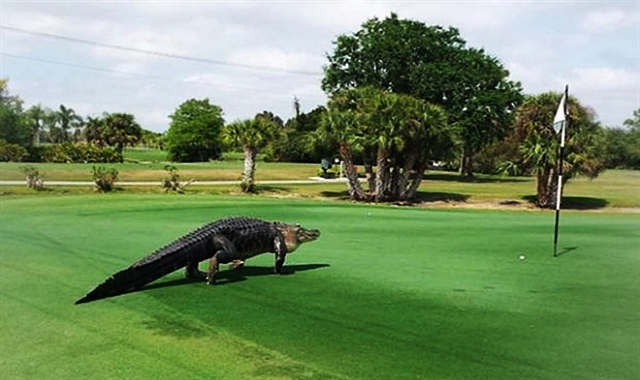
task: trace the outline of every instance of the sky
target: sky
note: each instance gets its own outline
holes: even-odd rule
[[[61,104],[73,108],[80,116],[98,116],[106,112],[132,113],[143,128],[159,132],[167,131],[170,123],[169,115],[188,99],[207,99],[222,108],[227,122],[251,117],[267,109],[285,120],[294,115],[293,100],[297,98],[304,113],[326,103],[327,97],[320,87],[327,55],[333,52],[333,43],[339,35],[356,33],[365,21],[374,17],[385,18],[392,12],[403,18],[420,21],[426,24],[457,27],[468,46],[485,49],[486,53],[497,58],[510,72],[510,79],[521,82],[526,94],[535,94],[550,91],[563,92],[565,85],[582,104],[593,108],[599,121],[605,126],[618,127],[640,107],[640,0],[523,0],[375,1],[371,0],[227,1],[135,1],[60,1],[0,0],[0,78],[9,79],[9,92],[23,99],[26,107],[37,104],[56,109]]]

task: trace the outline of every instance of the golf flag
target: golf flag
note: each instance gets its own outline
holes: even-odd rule
[[[566,108],[568,92],[568,86],[566,86],[565,91],[562,97],[556,113],[553,121],[553,125],[554,129],[557,133],[561,132],[561,146],[564,146],[565,138],[565,132],[566,118],[567,108]]]
[[[565,138],[567,126],[567,113],[568,91],[568,84],[562,97],[553,121],[553,126],[556,133],[561,132],[559,153],[558,174],[556,208],[555,218],[554,239],[554,257],[557,256],[557,250],[558,234],[560,210],[562,191],[562,186],[563,164],[564,156]]]

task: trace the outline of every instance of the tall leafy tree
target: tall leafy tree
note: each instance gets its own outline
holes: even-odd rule
[[[633,115],[632,118],[626,119],[623,123],[624,126],[628,127],[631,131],[636,131],[640,130],[640,108],[633,111]]]
[[[25,146],[30,144],[30,132],[22,116],[22,100],[18,97],[9,94],[8,87],[8,80],[4,79],[0,79],[0,139],[5,140],[7,143]]]
[[[515,128],[509,140],[518,147],[510,164],[518,166],[521,172],[534,175],[536,179],[536,190],[537,204],[541,207],[554,207],[558,190],[557,181],[557,176],[559,165],[559,138],[553,128],[553,119],[562,95],[554,92],[549,92],[540,94],[528,96],[518,110]],[[569,97],[568,104],[568,125],[565,144],[565,159],[563,163],[563,186],[572,178],[578,175],[584,175],[594,179],[604,169],[605,155],[604,131],[596,121],[594,113],[573,97]]]
[[[328,93],[364,86],[373,86],[390,92],[412,95],[431,104],[442,106],[446,110],[450,123],[458,127],[462,150],[462,171],[468,175],[472,174],[471,158],[480,148],[506,135],[512,123],[515,109],[522,100],[521,85],[508,79],[508,72],[495,57],[490,56],[480,49],[469,48],[457,29],[426,25],[420,22],[400,19],[393,13],[384,20],[374,18],[365,22],[360,30],[351,35],[340,35],[334,43],[334,53],[328,57],[329,63],[326,67],[322,87]]]
[[[640,109],[633,111],[633,117],[625,120],[622,127],[614,128],[608,128],[606,131],[607,167],[612,168],[617,168],[640,169]]]
[[[283,136],[272,145],[272,150],[274,158],[279,161],[294,162],[309,162],[318,163],[324,158],[333,155],[335,151],[334,147],[326,144],[314,138],[311,132],[315,131],[319,127],[326,110],[324,106],[319,106],[308,112],[303,112],[298,109],[294,117],[287,120],[283,128]]]
[[[230,145],[237,144],[243,146],[244,156],[244,172],[241,188],[246,192],[251,192],[255,191],[255,176],[256,160],[258,153],[270,143],[278,138],[281,132],[281,128],[271,117],[267,117],[263,114],[259,114],[253,119],[247,119],[234,122],[225,126],[223,130],[223,138],[226,143]]]
[[[166,135],[166,146],[171,160],[181,162],[202,162],[221,157],[221,132],[224,125],[224,121],[222,108],[209,102],[209,98],[203,99],[190,99],[180,105],[170,117],[171,123]]]

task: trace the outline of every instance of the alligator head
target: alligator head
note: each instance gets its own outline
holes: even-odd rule
[[[313,241],[317,239],[320,235],[320,231],[316,229],[306,229],[302,227],[298,224],[289,224],[277,223],[276,227],[283,236],[284,238],[288,253],[295,251],[298,247],[304,243]]]

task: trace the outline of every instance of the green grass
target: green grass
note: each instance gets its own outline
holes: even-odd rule
[[[534,178],[479,175],[472,179],[465,179],[454,173],[431,171],[426,174],[419,191],[419,198],[428,204],[451,203],[518,203],[522,205],[531,205],[535,192],[535,182]],[[607,170],[594,180],[580,177],[572,180],[566,185],[563,196],[563,209],[640,208],[640,171],[618,170]],[[260,194],[291,197],[335,198],[348,199],[345,183],[320,183],[311,185],[285,184],[259,186]],[[242,162],[229,160],[195,164],[178,164],[181,180],[239,180]],[[160,180],[167,175],[163,163],[145,164],[124,163],[115,166],[120,172],[120,181],[158,181],[158,187],[123,187],[121,191],[132,193],[161,193]],[[260,162],[258,166],[257,176],[259,180],[290,180],[307,179],[314,175],[315,164],[271,163]],[[91,180],[91,164],[41,164],[40,169],[45,172],[46,180]],[[192,194],[207,194],[238,193],[238,186],[216,186],[212,187],[190,186],[187,191]],[[24,176],[19,172],[20,163],[0,163],[0,180],[22,180]],[[86,193],[94,191],[88,188],[49,186],[47,193],[53,194]],[[1,186],[0,195],[18,194],[23,195],[36,194],[22,186]]]
[[[640,313],[640,261],[636,250],[640,242],[639,215],[567,212],[562,217],[560,244],[562,257],[551,257],[552,212],[535,213],[417,209],[311,201],[229,197],[110,194],[98,195],[0,198],[0,374],[7,379],[125,379],[603,379],[640,379],[638,320]],[[200,282],[185,281],[182,273],[174,273],[138,292],[78,306],[72,303],[117,270],[184,233],[218,217],[238,214],[298,222],[322,230],[321,238],[288,257],[287,266],[296,272],[285,276],[270,275],[273,257],[264,255],[251,260],[242,272],[221,272],[221,285],[212,288]]]
[[[168,175],[164,167],[168,164],[176,166],[182,179],[187,180],[192,179],[202,181],[228,180],[233,181],[242,179],[243,162],[235,160],[226,160],[201,163],[133,162],[106,164],[92,164],[74,163],[70,164],[48,163],[30,164],[37,168],[45,176],[45,181],[92,181],[92,166],[104,166],[118,170],[120,181],[159,181]],[[317,165],[307,164],[260,162],[257,165],[256,180],[306,179],[316,175]],[[28,164],[23,163],[10,163],[0,162],[0,180],[21,180],[25,178],[19,168]]]
[[[126,161],[133,162],[167,162],[168,158],[168,152],[156,149],[140,147],[128,147],[124,149],[124,157]]]

